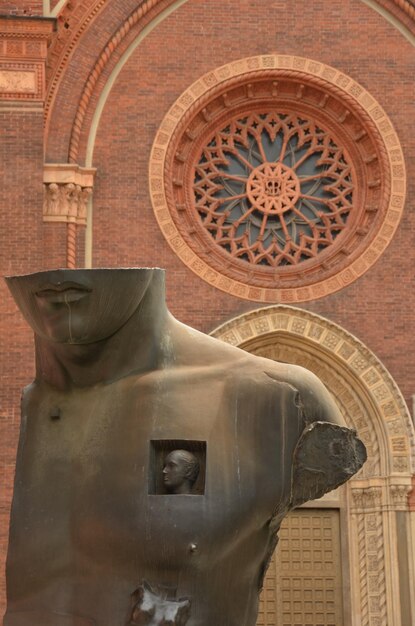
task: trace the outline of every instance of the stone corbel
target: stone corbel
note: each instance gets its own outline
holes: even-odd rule
[[[88,201],[92,194],[94,177],[96,170],[95,168],[84,168],[74,164],[44,164],[44,187],[43,222],[57,222],[72,223],[80,225],[86,225]]]

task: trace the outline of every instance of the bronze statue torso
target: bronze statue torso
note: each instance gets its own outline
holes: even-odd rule
[[[249,585],[257,587],[272,540],[269,524],[280,508],[284,511],[290,498],[290,482],[280,478],[291,474],[292,453],[305,424],[295,403],[296,391],[288,384],[275,382],[264,372],[247,364],[234,370],[216,366],[163,370],[72,393],[44,390],[42,385],[31,386],[24,403],[26,436],[20,452],[25,461],[17,479],[26,485],[28,497],[15,502],[14,537],[17,550],[9,555],[12,579],[13,561],[22,597],[30,598],[28,608],[48,606],[59,612],[88,616],[101,626],[124,625],[131,594],[144,580],[153,586],[162,583],[176,589],[177,597],[192,598],[192,613],[188,626],[255,624],[256,599],[249,596]],[[150,440],[187,440],[207,442],[205,495],[149,495]],[[216,571],[226,572],[226,579],[215,585]],[[51,417],[55,407],[60,407],[60,418]],[[235,594],[235,602],[229,607],[230,588]]]
[[[94,344],[94,350],[73,341],[72,330],[67,347],[38,348],[38,380],[25,390],[22,405],[22,425],[18,455],[7,568],[8,611],[3,626],[255,626],[259,591],[280,522],[291,506],[319,495],[343,481],[357,466],[355,450],[349,441],[342,447],[354,450],[345,475],[313,467],[300,495],[295,494],[295,455],[307,470],[310,455],[303,434],[308,424],[321,421],[341,422],[338,410],[320,382],[307,371],[254,357],[189,329],[167,315],[160,324],[158,345],[148,333],[156,323],[144,308],[107,341]],[[170,450],[183,447],[199,455],[203,478],[191,493],[168,493],[162,486],[163,459]],[[149,326],[137,334],[137,320],[144,318]],[[131,356],[126,368],[121,356],[123,346]],[[355,437],[338,426],[339,437]],[[52,295],[50,309],[61,302]],[[158,309],[146,305],[156,317]],[[98,370],[98,379],[87,377]],[[339,466],[346,465],[335,453]],[[320,477],[314,488],[316,470]],[[64,323],[57,329],[66,333]]]

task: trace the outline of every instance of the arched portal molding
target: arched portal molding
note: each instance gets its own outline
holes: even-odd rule
[[[315,372],[336,397],[347,422],[358,430],[369,450],[370,462],[358,480],[389,476],[392,483],[408,485],[415,465],[414,429],[408,409],[400,391],[388,371],[376,356],[358,339],[336,324],[318,315],[298,308],[282,305],[278,305],[259,309],[232,319],[214,330],[212,335],[231,344],[277,360],[294,362]],[[395,491],[395,503],[399,498],[399,492]],[[385,501],[383,506],[389,506],[393,503]],[[399,478],[407,477],[402,483]]]
[[[414,428],[404,400],[394,380],[379,359],[358,339],[336,324],[316,314],[292,306],[278,305],[255,310],[235,318],[216,328],[211,334],[215,337],[255,354],[304,366],[316,373],[334,395],[350,427],[356,427],[368,450],[368,461],[361,472],[346,484],[345,515],[348,539],[348,557],[350,568],[350,586],[353,603],[350,626],[400,626],[404,623],[410,623],[412,618],[401,613],[400,597],[406,584],[405,575],[399,570],[397,513],[406,513],[405,520],[409,524],[409,510],[408,495],[411,490],[411,477],[414,467]],[[413,553],[408,546],[407,554],[410,569],[413,561]]]

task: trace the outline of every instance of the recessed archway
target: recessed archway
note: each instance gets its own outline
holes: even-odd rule
[[[398,531],[398,525],[410,526],[408,499],[415,462],[414,429],[407,407],[396,384],[382,363],[362,342],[339,326],[322,317],[294,307],[278,305],[256,310],[233,319],[215,329],[211,334],[217,338],[256,354],[273,359],[302,365],[317,374],[336,399],[348,425],[357,429],[368,450],[368,461],[362,471],[346,485],[346,527],[349,536],[348,555],[350,567],[351,611],[351,626],[401,626],[413,620],[403,599],[407,582],[405,578],[413,562],[413,555],[410,546]],[[398,555],[403,550],[408,559],[405,567]]]

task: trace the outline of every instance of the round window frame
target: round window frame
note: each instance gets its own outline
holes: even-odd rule
[[[377,261],[392,239],[403,213],[406,187],[406,175],[403,154],[398,137],[386,113],[375,99],[360,85],[339,70],[310,59],[285,55],[267,55],[243,59],[223,66],[202,76],[181,95],[166,114],[157,133],[152,147],[149,168],[150,194],[155,216],[163,234],[172,249],[191,270],[211,285],[239,298],[261,302],[301,302],[319,298],[344,288],[359,278]],[[254,81],[274,80],[276,85],[279,78],[293,81],[306,89],[310,85],[326,94],[325,98],[340,98],[345,110],[349,110],[361,123],[364,130],[376,147],[376,154],[381,174],[380,181],[369,181],[355,192],[366,194],[371,186],[381,185],[383,190],[382,207],[364,208],[375,213],[370,231],[361,235],[366,243],[350,253],[345,245],[339,252],[342,258],[331,271],[324,268],[325,256],[330,258],[331,246],[317,255],[316,261],[309,264],[317,278],[310,281],[310,272],[299,263],[291,272],[294,276],[289,286],[280,286],[283,281],[281,268],[269,268],[276,286],[266,286],[255,278],[255,265],[233,257],[214,242],[207,231],[196,223],[186,204],[176,206],[174,190],[183,187],[183,182],[174,178],[173,165],[178,163],[189,171],[195,165],[189,155],[184,158],[177,149],[184,134],[195,143],[190,151],[195,156],[206,133],[196,141],[190,128],[197,116],[205,116],[208,125],[208,105],[220,97],[224,100],[223,120],[229,115],[226,99],[229,91],[239,86],[245,88],[249,98]],[[350,141],[345,147],[352,158],[353,166],[359,177],[365,177],[354,147]],[[229,268],[233,264],[241,266],[238,280]],[[299,97],[298,109],[307,109],[307,101]],[[322,100],[321,115],[325,117],[325,105]],[[247,110],[247,102],[241,104],[240,110]],[[330,131],[332,117],[325,123]],[[236,105],[232,110],[232,117],[238,109]],[[214,120],[217,129],[219,114]],[[350,238],[356,231],[350,230]]]
[[[191,233],[198,236],[201,246],[199,252],[200,258],[209,264],[208,259],[216,259],[215,267],[216,271],[220,271],[220,267],[231,265],[243,275],[250,272],[254,273],[257,267],[235,257],[231,259],[228,253],[221,247],[215,244],[212,238],[198,219],[196,210],[188,212],[188,218],[191,223]],[[306,277],[339,252],[337,245],[334,251],[331,246],[322,251],[315,257],[303,262],[299,265],[289,265],[277,268],[261,266],[262,280],[256,280],[254,275],[250,275],[250,286],[268,289],[262,283],[264,279],[264,274],[268,274],[270,281],[275,280],[276,275],[282,280],[294,276],[294,282],[299,273]],[[361,169],[362,164],[359,159],[356,148],[348,139],[345,148],[350,156],[351,166],[356,179],[356,187],[354,191],[360,209],[348,217],[348,223],[350,227],[340,233],[336,239],[345,246],[354,234],[352,227],[364,211],[364,198],[366,194],[366,189],[358,183],[364,179]],[[184,178],[190,178],[191,171],[194,167],[194,156],[200,153],[204,137],[201,137],[190,153],[185,165],[186,172]],[[312,114],[305,105],[300,111],[285,107],[284,112],[288,112],[294,115]],[[191,205],[192,201],[190,185],[185,185],[187,206]],[[226,123],[228,119],[225,114],[213,120],[218,125]],[[247,105],[236,109],[237,113],[233,117],[246,114]],[[195,251],[186,232],[182,232],[183,240]],[[329,126],[330,121],[325,121],[323,112],[322,117],[324,126]],[[172,211],[173,220],[178,227],[178,220]],[[265,105],[262,100],[257,109],[263,109]],[[205,130],[204,135],[210,132],[210,128]],[[333,135],[337,138],[337,127]],[[334,268],[330,276],[336,272]]]

